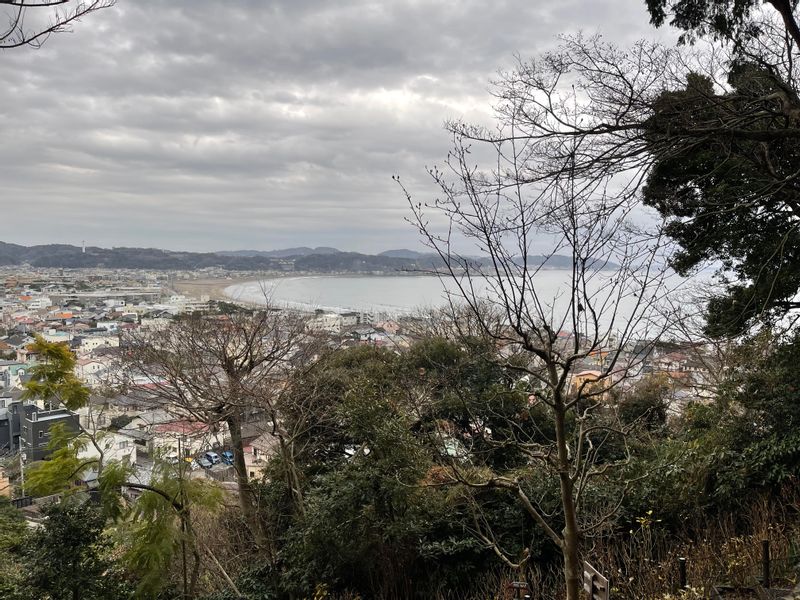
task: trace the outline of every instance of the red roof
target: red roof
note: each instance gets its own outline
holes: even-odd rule
[[[174,421],[169,423],[159,424],[154,427],[155,431],[161,433],[189,434],[196,433],[207,430],[207,425],[198,422],[184,421]]]

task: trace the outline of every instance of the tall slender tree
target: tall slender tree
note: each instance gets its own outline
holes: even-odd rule
[[[625,454],[616,461],[603,460],[600,449],[610,438],[625,438],[626,430],[620,423],[600,418],[610,391],[638,369],[649,345],[657,341],[669,323],[662,311],[668,292],[663,238],[657,228],[652,232],[635,228],[628,217],[635,204],[623,194],[608,194],[608,172],[592,178],[576,173],[576,161],[584,149],[577,141],[561,151],[566,161],[554,170],[553,155],[543,156],[522,137],[516,126],[522,108],[512,99],[499,110],[501,132],[483,148],[474,148],[470,139],[457,134],[445,170],[431,171],[441,193],[434,202],[422,204],[409,197],[414,221],[424,241],[447,265],[441,275],[453,289],[451,306],[456,330],[465,306],[470,314],[469,326],[506,353],[502,365],[516,372],[530,399],[530,409],[545,415],[547,426],[533,431],[523,427],[518,414],[508,420],[508,433],[502,440],[478,427],[475,434],[492,443],[514,447],[552,478],[559,491],[559,510],[551,516],[526,492],[525,471],[476,470],[463,465],[459,452],[445,451],[453,478],[468,487],[509,489],[530,517],[563,553],[564,579],[567,600],[578,600],[581,587],[581,555],[585,536],[605,525],[623,498],[616,499],[601,515],[583,511],[592,480],[606,475],[615,463],[626,462]],[[549,295],[543,279],[558,272],[563,280],[557,291]],[[494,166],[482,170],[472,161],[488,149]],[[539,166],[544,160],[559,176],[540,177]],[[567,257],[567,269],[551,271]],[[491,536],[481,532],[482,540],[491,545]],[[542,437],[542,429],[553,432]]]

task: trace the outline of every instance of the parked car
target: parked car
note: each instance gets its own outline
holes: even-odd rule
[[[202,468],[206,469],[210,469],[213,465],[213,463],[204,455],[200,457],[196,461]]]
[[[203,455],[207,460],[211,462],[212,465],[217,464],[221,462],[221,459],[218,453],[212,451],[208,451]]]
[[[232,451],[223,451],[221,455],[221,459],[224,464],[229,465],[233,465],[234,463],[234,455]]]

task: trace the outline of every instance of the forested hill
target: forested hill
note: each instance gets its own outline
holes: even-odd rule
[[[120,247],[113,248],[87,247],[84,252],[80,246],[57,244],[25,246],[0,242],[0,266],[28,264],[35,267],[70,268],[118,268],[168,270],[192,270],[212,267],[245,271],[278,270],[321,273],[350,272],[354,273],[426,270],[441,268],[444,264],[438,256],[407,251],[389,251],[376,255],[339,251],[333,248],[296,248],[266,252],[260,251],[244,251],[209,253],[179,252],[148,248],[136,248]],[[549,268],[570,268],[570,257],[552,256],[547,261]],[[544,257],[528,257],[529,264],[540,264]],[[474,259],[477,264],[482,259]]]

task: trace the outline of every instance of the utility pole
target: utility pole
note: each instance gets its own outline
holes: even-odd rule
[[[21,493],[23,497],[25,494],[24,488],[25,484],[24,475],[24,465],[25,459],[23,449],[23,441],[20,436],[19,457],[20,467],[21,489]]]

